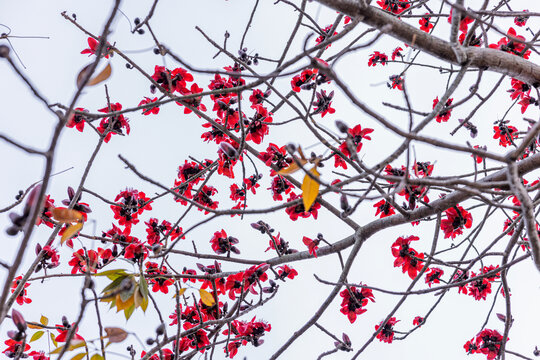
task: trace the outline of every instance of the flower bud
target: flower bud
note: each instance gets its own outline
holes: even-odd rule
[[[24,318],[21,313],[14,309],[12,309],[12,319],[17,328],[20,332],[24,332],[26,330],[27,326],[26,322],[24,319]]]

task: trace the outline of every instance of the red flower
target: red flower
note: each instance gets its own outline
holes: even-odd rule
[[[340,311],[345,315],[346,315],[351,323],[354,323],[358,315],[359,315],[367,311],[364,307],[368,304],[368,300],[374,302],[374,297],[371,289],[365,288],[357,289],[353,286],[348,289],[344,289],[344,290],[340,292],[340,296],[343,298]]]
[[[383,326],[382,322],[378,325],[375,326],[375,330],[378,330],[382,325],[382,329],[377,335],[377,339],[378,339],[383,342],[390,343],[392,343],[394,335],[393,327],[398,321],[395,317],[391,317]]]
[[[256,111],[255,115],[250,119],[252,120],[248,122],[246,130],[246,141],[252,141],[257,144],[261,143],[265,135],[268,135],[269,129],[267,123],[271,123],[273,121],[272,117],[272,113],[268,112],[266,108],[261,105],[256,105],[254,108]]]
[[[255,174],[247,178],[246,177],[243,181],[246,187],[246,190],[251,190],[252,194],[256,194],[256,189],[260,187],[260,184],[257,182],[262,178],[262,174]]]
[[[416,316],[413,321],[413,325],[420,327],[424,322],[424,318],[420,316]]]
[[[528,50],[521,54],[525,49],[525,38],[522,36],[518,36],[513,28],[509,28],[507,32],[507,37],[501,38],[497,44],[490,44],[489,47],[494,49],[498,49],[502,51],[508,52],[518,56],[522,56],[524,59],[528,59],[532,50]]]
[[[391,248],[392,254],[396,258],[394,262],[394,267],[401,266],[403,273],[407,272],[411,279],[414,279],[417,275],[418,271],[420,271],[423,267],[422,263],[424,258],[424,253],[420,254],[415,250],[409,247],[411,241],[419,240],[419,238],[415,236],[410,236],[406,238],[399,237],[393,244]]]
[[[283,266],[278,267],[278,275],[279,279],[283,279],[288,278],[292,280],[294,277],[298,275],[298,273],[295,269],[291,268],[287,265],[283,265]]]
[[[42,212],[36,221],[36,226],[38,226],[42,224],[42,223],[51,228],[54,227],[54,223],[51,220],[52,216],[52,212],[51,211],[55,208],[54,203],[54,199],[50,199],[50,195],[47,195],[44,200],[44,203]]]
[[[142,262],[142,260],[146,259],[148,255],[148,250],[144,244],[139,242],[134,242],[132,243],[126,247],[124,257],[127,259],[133,259],[134,262]]]
[[[398,57],[403,58],[403,54],[400,52],[403,51],[403,48],[399,47],[396,47],[393,51],[391,57],[392,61],[395,61],[396,57]]]
[[[338,34],[337,32],[334,32],[333,35],[330,35],[333,25],[329,25],[322,29],[321,28],[322,35],[319,36],[316,40],[316,44],[319,44],[327,39],[331,36],[334,36]],[[331,45],[330,43],[327,47],[326,45],[326,49],[330,47]]]
[[[99,41],[91,37],[88,37],[87,41],[89,46],[90,47],[81,51],[81,54],[89,54],[89,56],[94,55],[95,55],[99,45]],[[111,45],[107,42],[106,46],[102,51],[103,56],[108,59],[110,54],[112,54]]]
[[[444,272],[442,269],[438,268],[429,268],[430,272],[426,274],[425,279],[425,281],[431,289],[431,284],[438,284],[440,283],[440,279]]]
[[[30,284],[29,283],[25,283],[23,288],[19,293],[16,299],[16,300],[19,305],[28,304],[32,302],[33,301],[29,298],[25,296],[27,296],[27,292],[26,288],[30,286]],[[22,276],[17,276],[14,280],[11,286],[11,293],[14,293],[16,288],[18,287],[22,279]]]
[[[386,83],[389,88],[396,89],[403,91],[403,87],[404,81],[402,77],[398,75],[392,75],[389,77],[390,83]]]
[[[264,93],[260,90],[255,88],[249,98],[249,100],[252,104],[252,108],[259,104],[262,104],[266,98],[268,98],[271,94],[271,90],[269,90]]]
[[[10,358],[14,358],[17,353],[22,352],[28,351],[31,347],[27,344],[25,344],[24,349],[21,349],[22,345],[22,341],[16,341],[12,339],[9,339],[4,342],[8,347],[1,353],[3,353]],[[9,355],[14,355],[12,356]],[[21,358],[23,357],[22,355]]]
[[[370,55],[368,62],[368,66],[376,66],[377,63],[381,63],[383,66],[387,64],[388,60],[388,58],[386,54],[375,51],[374,53]]]
[[[74,323],[70,325],[66,323],[67,326],[61,325],[56,324],[56,329],[59,333],[55,338],[56,343],[57,342],[66,342],[68,334],[69,334],[70,330],[75,324],[76,323]],[[84,338],[78,334],[77,335],[78,329],[79,328],[77,328],[74,335],[72,337],[72,346],[75,342],[74,340],[78,341],[76,342],[84,341]]]
[[[239,254],[240,252],[235,245],[239,243],[238,239],[227,235],[224,229],[220,230],[222,231],[215,232],[213,236],[210,241],[212,248],[217,254],[228,254],[232,251],[234,253]]]
[[[538,101],[534,98],[529,96],[530,95],[526,95],[524,96],[523,96],[521,101],[519,101],[519,103],[521,106],[521,112],[522,114],[527,110],[528,106],[532,104],[534,105],[538,105]]]
[[[494,128],[494,134],[493,139],[499,139],[499,145],[505,147],[509,145],[514,143],[513,140],[518,138],[518,129],[513,126],[505,125],[509,122],[500,120]]]
[[[152,77],[157,83],[167,91],[171,91],[170,86],[172,86],[172,92],[177,91],[182,94],[185,94],[190,91],[186,88],[186,81],[192,82],[194,77],[183,68],[177,68],[171,71],[163,66],[157,66],[156,64],[154,73]]]
[[[529,16],[525,15],[527,12],[528,14],[528,10],[522,10],[525,14],[515,17],[514,20],[515,25],[521,27],[525,26],[529,18]]]
[[[423,32],[429,33],[430,31],[434,26],[430,21],[430,16],[428,16],[421,18],[419,21],[420,26],[420,30],[425,31]],[[426,15],[429,15],[429,13],[426,13]]]
[[[308,248],[309,253],[315,257],[317,257],[317,253],[319,242],[320,244],[320,239],[313,239],[313,240],[305,236],[304,236],[302,240],[305,245],[309,247]]]
[[[162,293],[167,294],[168,292],[168,287],[174,284],[174,279],[167,277],[152,277],[148,279],[153,285],[152,290],[154,292],[162,291]],[[152,262],[148,262],[144,265],[146,266],[146,271],[147,275],[165,275],[169,274],[169,273],[164,265],[160,269],[157,263]]]
[[[443,122],[447,122],[449,119],[451,115],[451,110],[447,110],[448,107],[452,104],[453,100],[453,98],[449,98],[451,99],[448,99],[443,107],[439,112],[436,117],[436,121],[440,123]],[[439,102],[439,100],[437,96],[433,101],[433,110]]]
[[[447,218],[441,221],[441,230],[443,230],[445,234],[445,238],[451,237],[453,240],[457,235],[461,235],[464,227],[468,229],[472,227],[472,215],[457,204],[456,206],[450,208],[445,211]]]
[[[85,116],[81,114],[73,113],[72,113],[66,125],[69,129],[75,127],[79,132],[83,132],[84,128],[85,121],[87,120]],[[88,110],[80,107],[74,109],[77,111],[84,112],[89,112]]]
[[[50,358],[49,357],[45,355],[46,354],[42,351],[36,352],[38,351],[33,351],[28,354],[28,355],[34,359],[32,360],[50,360]]]
[[[531,86],[519,80],[512,78],[511,81],[511,89],[507,91],[509,92],[512,100],[516,100],[520,96],[522,100],[524,97],[529,95],[531,90]]]
[[[126,118],[121,114],[116,116],[104,118],[101,121],[99,127],[96,129],[102,134],[106,133],[104,141],[107,143],[110,141],[112,134],[118,134],[123,135],[123,128],[129,136],[130,130],[130,126]],[[98,110],[100,112],[106,113],[119,111],[122,109],[122,105],[119,103],[112,104],[111,102],[110,107],[106,107]]]
[[[265,152],[261,152],[259,158],[261,160],[268,166],[272,166],[277,167],[278,171],[289,166],[290,163],[292,163],[292,158],[288,157],[286,151],[285,146],[279,147],[276,144],[270,143]],[[273,176],[277,173],[273,169],[270,174]]]
[[[503,340],[503,336],[495,330],[488,329],[484,329],[474,338],[467,342],[464,346],[465,349],[468,354],[477,353],[486,355],[488,360],[493,360],[499,355],[501,346]]]
[[[228,292],[229,290],[229,297],[232,301],[236,299],[236,294],[241,294],[242,292],[244,278],[244,274],[245,273],[241,272],[236,274],[230,275],[227,277],[225,287]]]
[[[232,341],[228,343],[226,351],[225,349],[224,351],[229,353],[229,357],[232,358],[237,354],[238,350],[238,349],[241,345],[241,342],[239,341]]]
[[[410,4],[409,0],[380,0],[376,3],[384,10],[391,12],[395,14],[399,14],[410,7],[411,4]]]
[[[468,24],[472,23],[475,20],[466,16],[465,15],[465,18],[463,13],[461,13],[459,26],[459,30],[464,33],[466,33],[468,30]],[[448,23],[452,24],[453,11],[453,7],[450,11],[448,19]]]
[[[119,220],[119,225],[129,227],[139,222],[138,215],[142,214],[144,210],[152,210],[150,199],[146,197],[145,193],[134,189],[126,189],[118,194],[115,199],[118,205],[111,205],[111,209],[113,210],[115,219]]]
[[[306,69],[305,71],[304,69],[300,75],[295,75],[291,81],[292,90],[296,92],[300,92],[300,90],[304,88],[309,89],[311,88],[311,86],[305,84],[308,84],[310,80],[314,79],[315,75],[316,75],[317,71],[316,69]]]
[[[383,199],[372,206],[377,208],[375,216],[378,216],[380,213],[380,218],[383,218],[395,214],[394,207],[388,202],[384,199]]]
[[[217,189],[211,186],[204,185],[202,189],[193,197],[193,200],[203,206],[212,209],[217,209],[219,202],[211,200],[211,197],[217,193]],[[204,210],[205,215],[208,214],[208,210]],[[203,211],[204,209],[198,208],[199,211]]]
[[[331,101],[334,95],[334,91],[332,91],[327,96],[325,90],[321,90],[321,91],[316,93],[317,100],[313,102],[314,109],[313,114],[321,114],[321,117],[324,117],[328,113],[333,114],[336,110],[331,107],[332,101]]]
[[[78,251],[74,252],[71,259],[68,264],[73,267],[71,274],[75,274],[79,272],[84,273],[88,272],[91,273],[96,273],[99,265],[99,254],[95,250],[91,250],[79,249]]]
[[[205,112],[207,109],[205,105],[201,103],[202,99],[202,96],[198,96],[200,97],[196,97],[188,99],[183,100],[184,103],[192,107],[197,108],[200,112]],[[195,82],[191,86],[190,91],[186,90],[184,94],[182,95],[191,95],[203,92],[203,89],[199,87]],[[191,108],[185,107],[184,112],[184,114],[188,114],[192,112]],[[177,104],[179,104],[178,101]]]
[[[471,154],[471,156],[476,162],[476,163],[480,164],[484,161],[484,157],[473,154]],[[477,149],[481,149],[486,151],[488,147],[484,146],[475,145],[474,148]]]
[[[483,43],[483,42],[481,37],[477,37],[476,34],[472,34],[472,35],[469,41],[468,46],[480,47]],[[467,37],[468,32],[462,32],[459,36],[458,40],[461,45],[463,45]]]
[[[153,107],[151,108],[147,108],[143,109],[142,114],[145,115],[154,114],[158,114],[160,110],[160,108],[158,107]],[[148,97],[144,97],[144,99],[137,105],[140,106],[156,102],[158,101],[158,98],[156,97],[152,99]]]
[[[275,177],[274,177],[270,188],[272,191],[273,200],[278,201],[279,199],[279,201],[283,200],[283,198],[282,193],[287,194],[288,194],[292,191],[293,187],[292,183],[290,183],[287,179],[280,175],[279,175]]]
[[[286,212],[293,221],[296,221],[299,217],[306,218],[310,217],[312,215],[316,220],[318,215],[318,210],[321,206],[319,202],[316,202],[313,204],[308,212],[306,212],[304,206],[302,202],[297,205],[286,208]],[[294,200],[302,199],[301,195],[297,195],[292,191],[288,199],[288,203]]]

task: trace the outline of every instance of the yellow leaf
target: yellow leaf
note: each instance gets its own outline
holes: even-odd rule
[[[106,327],[104,329],[110,342],[113,343],[119,343],[123,341],[127,338],[128,334],[126,331],[120,328],[116,327]]]
[[[215,300],[213,296],[210,293],[203,289],[199,289],[201,300],[203,303],[205,305],[210,307],[214,305],[215,304]]]
[[[303,203],[305,211],[309,211],[309,210],[315,201],[318,195],[319,191],[319,186],[320,186],[319,182],[313,179],[307,174],[306,174],[303,180],[302,187],[301,185]],[[308,171],[316,177],[317,179],[320,175],[315,167]]]
[[[108,79],[112,73],[112,69],[110,63],[108,63],[106,67],[97,75],[89,80],[86,86],[91,86],[96,85]],[[80,88],[84,79],[89,71],[93,64],[88,64],[90,65],[85,66],[79,73],[77,77],[77,87]]]
[[[74,350],[78,348],[84,347],[86,344],[84,340],[81,340],[73,339],[70,344],[68,351],[70,351]],[[60,346],[49,353],[52,354],[59,354],[62,350],[64,347],[65,346]],[[54,341],[56,347],[58,345],[56,341],[52,340]],[[52,332],[51,335],[53,335]]]
[[[299,170],[301,168],[294,162],[292,162],[287,168],[281,169],[281,170],[277,172],[277,174],[282,175],[288,175],[293,173]],[[298,161],[303,167],[307,162],[307,160],[303,159],[298,159]]]
[[[82,353],[78,354],[71,358],[71,360],[80,360],[84,358],[87,354],[86,352],[84,353]]]
[[[90,359],[91,360],[103,360],[103,359],[102,355],[95,353],[97,354],[92,355]]]
[[[30,342],[32,342],[38,340],[44,333],[44,331],[40,330],[42,331],[37,331],[37,332],[33,334],[30,340]]]
[[[58,207],[51,210],[54,219],[60,222],[65,223],[71,223],[80,221],[84,218],[81,212],[75,210],[62,207]]]
[[[58,346],[58,343],[56,341],[56,336],[52,333],[50,333],[50,337],[52,342],[53,342],[54,346]]]
[[[66,241],[74,237],[83,227],[83,223],[82,222],[71,225],[69,225],[64,232],[64,233],[61,238],[61,244],[62,244]]]
[[[40,319],[40,323],[46,326],[48,325],[49,319],[46,317],[42,315]]]

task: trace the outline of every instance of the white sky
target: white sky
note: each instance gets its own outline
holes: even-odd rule
[[[15,2],[3,1],[0,22],[12,28],[12,35],[46,36],[50,39],[10,39],[26,68],[25,73],[50,102],[67,104],[75,90],[76,73],[93,59],[79,53],[87,47],[86,36],[59,15],[63,11],[77,14],[78,21],[92,33],[99,34],[109,13],[110,2],[35,1]],[[217,145],[201,143],[202,123],[194,114],[186,115],[175,105],[163,106],[158,116],[128,115],[132,131],[128,137],[115,136],[100,152],[85,186],[111,200],[127,186],[152,194],[159,189],[142,181],[123,167],[117,156],[121,154],[137,166],[139,170],[165,185],[172,185],[177,169],[190,154],[200,159],[216,157]],[[193,66],[204,69],[219,69],[232,63],[223,54],[212,60],[216,51],[195,29],[196,24],[220,44],[226,29],[231,35],[227,48],[236,52],[253,3],[235,0],[186,2],[160,1],[151,24],[160,41]],[[360,358],[427,359],[435,356],[441,360],[465,358],[463,345],[480,331],[493,300],[493,293],[484,301],[478,301],[452,290],[424,326],[404,340],[387,345],[376,340]],[[332,289],[315,281],[312,272],[331,282],[339,277],[339,263],[335,255],[292,264],[301,276],[281,285],[279,293],[271,302],[247,316],[269,321],[273,325],[260,348],[242,347],[236,358],[266,359],[312,315]],[[301,241],[303,235],[313,238],[319,231],[330,241],[337,241],[350,234],[350,230],[327,211],[321,209],[319,220],[301,219],[291,223],[284,211],[266,216],[246,216],[244,220],[221,218],[194,231],[180,249],[191,250],[192,239],[202,253],[212,253],[208,242],[214,232],[223,229],[240,240],[241,256],[252,259],[265,259],[273,256],[265,252],[268,240],[248,225],[260,219],[272,224],[295,249],[306,250]],[[56,120],[31,94],[4,61],[0,61],[0,97],[2,104],[0,133],[39,149],[47,147]],[[407,126],[406,114],[381,106],[383,101],[404,105],[401,93],[386,87],[388,76],[401,72],[402,64],[367,68],[368,55],[375,50],[390,54],[395,47],[403,44],[386,36],[372,47],[352,54],[341,61],[336,70],[362,100],[397,124]],[[419,251],[429,251],[434,222],[412,228],[407,225],[377,233],[363,247],[348,278],[350,282],[360,282],[394,290],[406,289],[410,279],[394,266],[390,246],[399,235],[418,235],[422,239],[413,247]],[[539,318],[540,278],[530,260],[515,266],[509,274],[514,320],[507,348],[531,356],[535,345],[540,343],[536,330]],[[32,304],[17,307],[28,320],[36,321],[42,313],[56,325],[64,314],[73,322],[78,312],[81,279],[56,278],[27,288]],[[66,128],[61,136],[53,171],[72,169],[52,179],[48,191],[58,204],[67,196],[67,186],[76,186],[98,139],[89,127],[82,133]],[[273,5],[273,1],[262,1],[245,43],[249,50],[271,58],[278,58],[297,16],[284,4]],[[510,79],[505,79],[501,88],[473,120],[480,130],[479,138],[471,139],[463,129],[452,139],[448,134],[476,103],[455,109],[448,124],[431,124],[425,132],[463,145],[467,141],[503,152],[492,138],[493,122],[501,118],[512,101],[504,90],[510,88]],[[333,303],[318,322],[340,337],[342,332],[349,333],[355,352],[369,337],[399,298],[374,292],[376,300],[352,325],[339,311],[340,296]],[[30,156],[0,141],[2,172],[0,179],[0,208],[12,203],[17,192],[41,178],[44,162],[37,156]],[[352,125],[375,128],[371,141],[365,142],[361,155],[366,163],[373,164],[390,154],[399,142],[397,137],[354,108],[339,94],[333,102],[337,114],[326,116],[320,123],[335,132],[334,120],[341,119]],[[131,35],[127,19],[119,13],[108,41],[114,42],[148,72],[152,73],[155,65],[178,66],[170,59],[162,59],[151,52],[131,52],[127,50],[152,49],[151,35]],[[128,70],[119,55],[112,58],[113,74],[107,83],[112,101],[131,107],[150,94],[148,82],[134,70]],[[447,78],[433,70],[413,67],[407,75],[407,84],[414,109],[430,112],[434,98],[444,93]],[[434,176],[474,170],[470,157],[415,144],[417,160],[436,162]],[[101,308],[105,326],[119,326],[136,333],[144,341],[160,322],[150,307],[145,316],[139,309],[126,324],[123,314]],[[333,347],[333,340],[313,327],[282,355],[283,359],[312,359]],[[301,123],[271,128],[271,133],[257,149],[264,150],[270,141],[280,145],[293,142],[318,153],[325,151],[307,131]],[[408,331],[415,316],[423,316],[437,298],[431,295],[410,297],[395,315],[400,321],[395,330]],[[85,193],[82,198],[93,208],[84,232],[97,235],[111,227],[112,210],[97,199]],[[144,222],[152,216],[174,222],[184,208],[168,198],[153,203],[154,210],[143,215],[133,233],[143,240],[146,236]],[[77,104],[94,112],[106,105],[103,86],[88,88]],[[0,215],[3,261],[11,262],[19,237],[8,237],[3,231],[9,224],[8,213]],[[263,191],[269,186],[270,174],[259,161],[257,166],[264,176],[258,195],[249,208],[268,207],[270,196]],[[502,218],[499,214],[492,219],[478,242],[480,247],[485,246],[502,231]],[[120,8],[129,18],[144,17],[151,2],[127,1]],[[94,308],[86,314],[78,332],[87,339],[97,338]],[[212,184],[220,189],[218,199],[223,207],[235,205],[228,199],[230,179],[214,176]],[[310,2],[307,9],[324,27],[332,22],[336,14]],[[33,259],[35,244],[47,240],[49,227],[35,230],[21,273]],[[363,225],[373,219],[373,202],[367,202],[352,217]],[[68,273],[71,249],[58,246],[63,264],[50,273]],[[453,99],[462,99],[477,77],[475,73],[467,75]],[[155,294],[167,318],[174,306],[170,295]],[[486,95],[500,75],[486,73],[479,94]],[[514,107],[507,117],[522,131],[527,128],[518,109]],[[170,260],[179,268],[194,268],[194,260],[177,257]],[[141,346],[131,337],[123,343],[109,347],[123,355],[129,343]],[[182,226],[186,228],[205,217],[195,210]],[[486,327],[503,331],[504,325],[492,315]],[[274,115],[274,121],[285,121],[293,114],[290,110],[283,110]],[[195,82],[207,89],[209,76],[194,73]],[[305,38],[302,34],[292,46],[290,55],[297,55]],[[499,295],[492,313],[504,313],[504,299]],[[446,64],[422,54],[418,60],[440,66]],[[276,84],[284,93],[290,90],[290,77]],[[334,180],[330,165],[322,169],[323,180]],[[1,340],[14,325],[7,320],[0,329]],[[442,18],[438,34],[445,37],[450,25]],[[339,352],[328,359],[349,359],[354,353]],[[32,344],[33,349],[48,349],[44,338]],[[439,248],[448,248],[451,242],[440,234]],[[531,107],[525,115],[533,119],[538,116],[538,110]],[[245,270],[235,265],[223,265],[225,271]],[[498,25],[505,30],[512,23],[510,18]],[[257,70],[263,73],[272,68],[262,63]],[[521,10],[526,1],[518,1],[512,9]],[[336,43],[326,54],[333,54],[341,47]],[[346,38],[352,38],[366,28],[360,27]],[[473,212],[476,226],[483,212]],[[216,351],[215,358],[225,357],[220,346]],[[95,249],[102,245],[85,242],[86,247]],[[98,280],[96,289],[101,290],[106,283]],[[498,42],[499,35],[493,33],[490,42]],[[539,23],[529,20],[533,32]],[[211,115],[211,103],[208,98],[205,102]],[[124,262],[108,267],[131,266]],[[530,37],[522,27],[517,33]],[[301,93],[302,98],[309,102],[309,94]],[[331,85],[324,85],[327,92],[335,88]],[[534,180],[538,175],[531,174],[527,179]],[[393,163],[401,166],[403,158]],[[330,198],[338,207],[337,198]]]

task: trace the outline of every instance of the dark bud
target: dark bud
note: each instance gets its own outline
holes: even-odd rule
[[[151,86],[150,84],[150,91],[153,95],[154,94],[156,93],[156,86],[152,84]]]
[[[156,329],[156,334],[159,336],[163,335],[165,331],[165,326],[164,324],[160,324]]]
[[[140,18],[139,19],[138,17],[134,19],[134,23],[135,25],[139,25],[141,21]]]
[[[224,314],[226,314],[228,310],[228,303],[225,303],[222,310]]]
[[[24,194],[24,191],[23,190],[19,190],[18,194],[15,197],[15,198],[17,201],[21,199]]]
[[[221,142],[220,144],[220,148],[226,156],[232,159],[235,159],[238,155],[238,154],[235,148],[230,143],[226,142]]]
[[[77,20],[77,16],[74,12],[72,15],[72,18],[75,20]]]
[[[240,311],[244,311],[250,308],[250,305],[241,305],[240,307]]]
[[[199,269],[203,272],[207,272],[207,268],[202,264],[198,263],[196,264]]]
[[[9,57],[10,49],[8,46],[4,45],[0,45],[0,56],[1,58],[5,58]]]
[[[268,89],[268,90],[264,92],[264,97],[266,98],[270,96],[272,92],[271,89]]]
[[[138,29],[137,32],[138,34],[143,35],[145,33],[144,29]]]
[[[43,267],[42,264],[38,264],[36,267],[34,272],[37,273],[42,270]]]
[[[506,320],[506,316],[502,314],[498,313],[496,315],[499,320],[503,322],[507,321]]]
[[[131,64],[127,63],[125,65],[127,69],[132,69],[133,68]]]
[[[536,347],[538,346],[535,346],[535,350],[533,351],[533,355],[538,357],[539,355],[540,357],[540,350]]]
[[[24,319],[24,318],[21,313],[14,309],[12,311],[12,320],[20,332],[24,332],[26,330],[27,326],[26,322]]]
[[[158,48],[154,48],[153,51],[153,53],[157,55],[160,54],[160,50]]]
[[[335,124],[339,131],[345,134],[347,133],[349,129],[347,125],[343,122],[341,120],[337,120],[336,119]]]
[[[39,255],[40,251],[41,253],[42,248],[40,244],[38,243],[35,248],[35,251],[36,255]]]
[[[7,330],[7,336],[15,341],[21,341],[24,335],[24,333],[17,331],[13,330],[9,330],[8,332]]]
[[[64,328],[69,328],[71,327],[66,316],[62,316],[62,324]]]
[[[147,345],[153,345],[154,343],[154,339],[150,338],[149,337],[146,341]]]
[[[296,151],[296,146],[294,144],[290,143],[286,145],[286,150],[290,153],[292,154],[293,153]]]
[[[340,198],[340,203],[341,209],[345,212],[349,211],[350,210],[350,206],[348,202],[348,200],[346,194],[342,194]]]
[[[230,37],[230,34],[227,30],[224,35],[224,36],[226,39]]]
[[[347,345],[349,346],[352,345],[351,341],[349,337],[346,333],[343,333],[342,336],[343,342]]]

